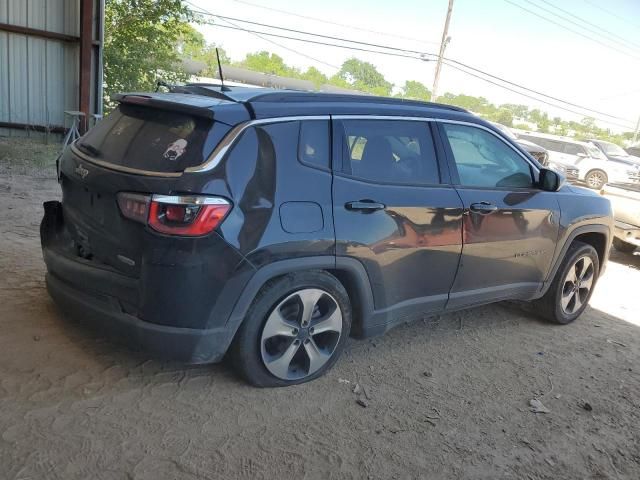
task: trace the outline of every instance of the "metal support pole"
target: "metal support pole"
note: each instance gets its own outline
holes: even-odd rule
[[[92,111],[90,107],[91,91],[92,61],[93,21],[93,12],[94,0],[81,0],[80,11],[80,34],[79,91],[79,109],[84,115],[80,128],[81,132],[85,132],[88,127],[88,120]]]
[[[444,54],[448,41],[449,41],[448,32],[453,6],[454,0],[449,0],[448,8],[441,42],[435,73],[431,97],[431,101],[435,102],[437,99],[437,93],[439,80]]]

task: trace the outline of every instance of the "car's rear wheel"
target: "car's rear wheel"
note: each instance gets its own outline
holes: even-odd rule
[[[255,299],[246,318],[238,331],[230,352],[233,363],[241,375],[252,384],[261,387],[277,387],[307,382],[324,374],[335,364],[343,348],[351,327],[351,307],[347,293],[341,283],[329,273],[317,271],[288,274],[266,284]]]
[[[614,237],[613,241],[613,245],[615,249],[621,252],[628,253],[632,252],[636,249],[636,245],[632,244],[633,243],[626,242],[616,237]]]
[[[544,296],[535,302],[541,315],[550,321],[561,324],[567,324],[575,320],[585,309],[593,292],[599,273],[599,258],[596,250],[590,245],[577,241],[570,247],[552,283]]]
[[[589,172],[585,177],[585,182],[588,187],[594,189],[599,189],[603,187],[607,183],[608,179],[606,172],[597,169]]]

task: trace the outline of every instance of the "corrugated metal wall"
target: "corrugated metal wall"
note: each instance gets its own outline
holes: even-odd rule
[[[78,110],[79,47],[77,43],[59,41],[0,31],[0,121],[33,125],[58,126],[65,126],[64,110]],[[0,0],[0,22],[20,26],[75,36],[79,36],[80,0]],[[0,135],[22,136],[43,134],[30,131],[0,128]],[[70,126],[67,118],[66,126]]]

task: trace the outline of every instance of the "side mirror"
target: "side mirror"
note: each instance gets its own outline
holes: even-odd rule
[[[580,152],[576,154],[576,156],[582,158],[586,158],[587,156],[587,154],[583,152]]]
[[[560,190],[564,185],[566,180],[564,176],[557,172],[546,168],[541,168],[539,175],[539,180],[538,184],[540,189],[547,191],[554,192]]]

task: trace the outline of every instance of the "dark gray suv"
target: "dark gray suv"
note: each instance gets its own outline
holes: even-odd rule
[[[198,85],[183,87],[180,93],[139,93],[118,95],[119,107],[68,149],[58,165],[63,201],[46,202],[41,235],[48,291],[63,310],[150,351],[190,363],[216,362],[227,354],[242,375],[255,386],[283,386],[311,380],[325,373],[337,360],[348,336],[363,338],[381,334],[395,325],[428,315],[509,299],[535,302],[538,314],[556,323],[569,323],[581,314],[604,267],[613,234],[610,201],[585,189],[565,185],[560,174],[545,168],[492,125],[457,107],[384,98]]]

